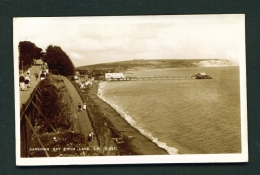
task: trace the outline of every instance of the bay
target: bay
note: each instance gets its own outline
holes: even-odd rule
[[[173,80],[155,80],[133,81],[124,81],[102,82],[99,89],[98,95],[116,109],[125,120],[160,147],[164,148],[171,154],[205,154],[228,153],[241,153],[240,95],[239,82],[239,67],[207,67],[189,68],[167,69],[140,70],[132,72],[130,76],[189,76],[199,72],[206,72],[214,78],[201,80],[195,79]]]

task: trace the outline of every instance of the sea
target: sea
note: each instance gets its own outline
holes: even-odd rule
[[[241,153],[241,130],[240,107],[240,89],[239,66],[232,66],[228,67],[207,67],[185,68],[174,68],[146,70],[138,70],[124,75],[129,76],[190,76],[200,72],[204,72],[210,75],[214,79],[180,79],[131,81],[105,81],[100,84],[98,92],[98,96],[112,106],[131,126],[136,128],[139,132],[154,142],[160,147],[168,151],[169,154],[208,154],[231,153]]]

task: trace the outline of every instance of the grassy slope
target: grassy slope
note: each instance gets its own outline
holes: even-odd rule
[[[123,69],[138,69],[143,68],[147,69],[152,68],[174,68],[193,67],[197,67],[197,65],[193,63],[198,63],[201,61],[205,61],[205,59],[163,59],[161,60],[134,60],[115,62],[110,63],[94,64],[96,65],[82,66],[78,67],[78,69],[82,69],[86,68],[91,69],[109,69],[118,68],[119,66]]]
[[[34,128],[46,148],[50,148],[48,152],[51,157],[60,156],[80,156],[91,155],[93,152],[75,151],[63,151],[63,148],[69,148],[86,147],[87,143],[84,136],[78,130],[74,120],[72,106],[72,100],[68,91],[62,79],[58,76],[53,75],[49,75],[46,79],[42,81],[39,88],[41,95],[39,98],[42,101],[38,105],[43,114],[48,120],[57,132],[52,129],[49,124],[41,115],[37,115],[35,119],[35,124]],[[45,157],[44,151],[31,151],[30,154],[31,157]],[[31,148],[41,148],[35,136],[33,134],[32,137]],[[53,151],[53,148],[57,148],[61,150]]]

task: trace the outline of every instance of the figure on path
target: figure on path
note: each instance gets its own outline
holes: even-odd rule
[[[87,103],[83,102],[83,110],[86,110],[86,104]]]
[[[94,139],[94,132],[92,130],[91,135],[91,141],[95,140]]]
[[[82,110],[80,102],[78,105],[78,112],[81,112]]]
[[[92,134],[93,133],[89,132],[88,137],[88,141],[91,142],[92,140]]]
[[[40,80],[44,80],[46,77],[46,76],[43,71],[40,75]]]
[[[35,74],[36,82],[38,78],[38,74],[35,70],[34,76]]]
[[[29,73],[27,73],[27,76],[25,78],[25,82],[26,90],[30,85],[31,81],[29,75]]]
[[[21,74],[20,78],[19,76],[19,81],[20,89],[23,90],[27,90],[27,88],[25,86],[25,78],[23,74]]]

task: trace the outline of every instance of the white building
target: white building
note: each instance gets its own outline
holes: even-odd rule
[[[119,79],[124,79],[125,78],[123,73],[105,73],[105,78],[106,80]]]

